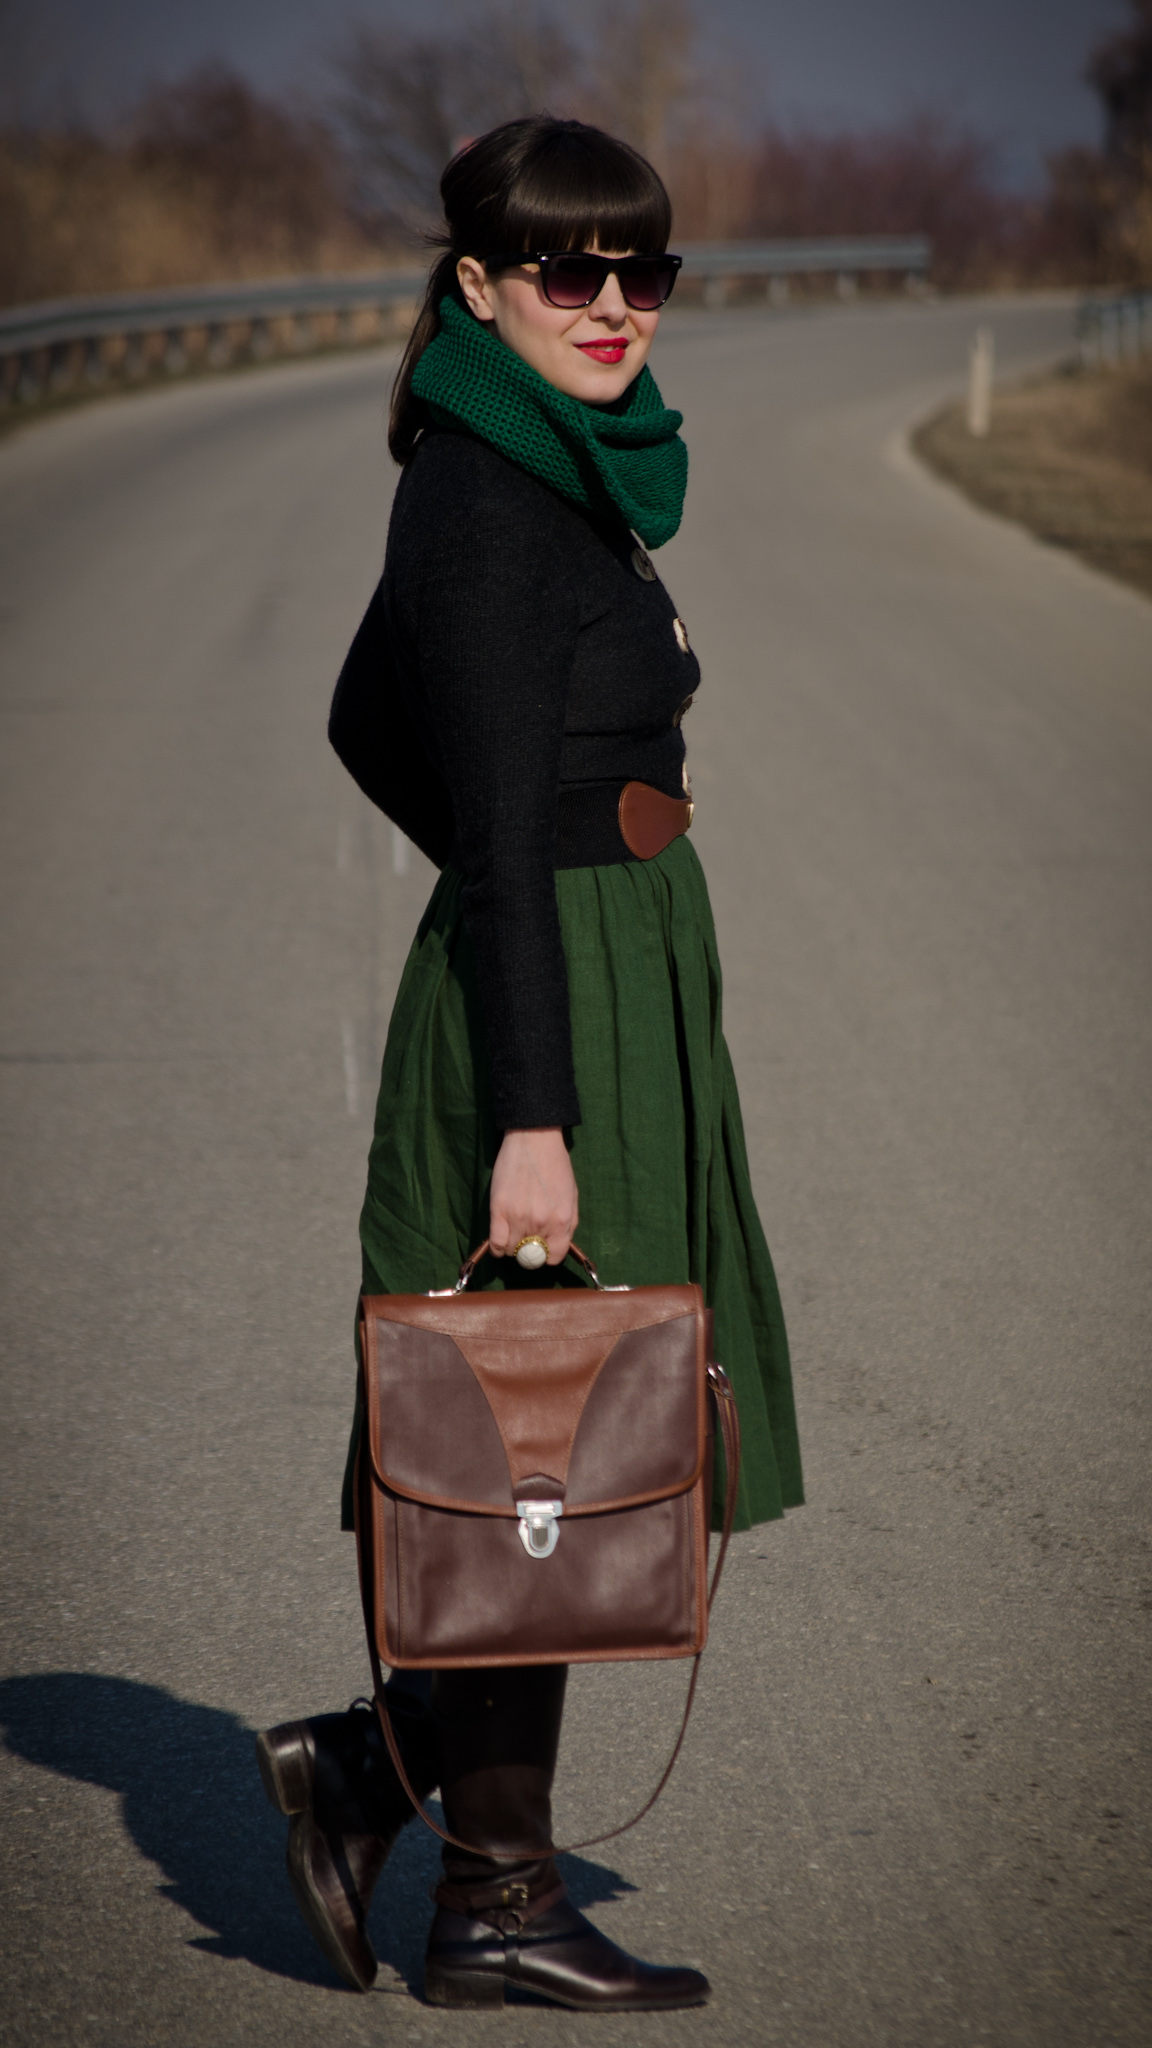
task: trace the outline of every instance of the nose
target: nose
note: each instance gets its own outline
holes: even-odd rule
[[[609,323],[620,324],[626,319],[628,310],[616,272],[610,270],[599,293],[588,310],[593,317],[602,319]]]

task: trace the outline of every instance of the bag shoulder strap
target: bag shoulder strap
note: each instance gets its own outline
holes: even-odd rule
[[[451,1846],[488,1857],[517,1860],[569,1853],[605,1843],[627,1832],[651,1811],[671,1778],[685,1738],[695,1698],[702,1652],[695,1655],[681,1724],[669,1760],[653,1792],[636,1814],[620,1825],[594,1837],[550,1848],[512,1849],[496,1852],[469,1844],[452,1835],[432,1818],[410,1783],[384,1697],[384,1682],[372,1619],[373,1604],[366,1544],[362,1538],[359,1511],[356,1532],[369,1654],[373,1676],[375,1704],[384,1739],[401,1783],[416,1813],[433,1833]],[[726,1480],[722,1533],[707,1600],[709,1616],[714,1604],[734,1524],[740,1469],[740,1433],[738,1412],[731,1384],[723,1368],[713,1362],[707,1367],[708,1381],[714,1398],[725,1458]]]

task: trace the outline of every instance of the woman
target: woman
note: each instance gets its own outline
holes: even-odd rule
[[[573,1282],[561,1269],[577,1224],[609,1283],[700,1282],[715,1313],[716,1345],[737,1389],[745,1450],[739,1527],[776,1516],[803,1498],[785,1336],[770,1260],[751,1195],[736,1090],[720,1026],[720,978],[704,879],[685,832],[691,817],[681,725],[700,676],[683,627],[646,554],[678,528],[688,457],[645,364],[679,261],[667,255],[670,203],[656,172],[630,148],[585,125],[542,117],[502,126],[453,159],[441,182],[448,232],[393,393],[390,447],[401,466],[383,578],[336,690],[331,736],[359,782],[443,869],[408,960],[389,1030],[361,1229],[366,1294],[443,1288],[474,1244],[490,1239],[487,1286]],[[394,1675],[388,1697],[416,1791],[439,1787],[450,1833],[491,1850],[540,1846],[518,1862],[447,1848],[426,1964],[426,1995],[438,2004],[502,2003],[507,1981],[575,2009],[638,2010],[701,2004],[710,1988],[698,1971],[649,1967],[607,1942],[568,1902],[547,1849],[566,1669],[541,1667]],[[268,1794],[291,1818],[288,1855],[297,1900],[320,1945],[348,1980],[367,1990],[377,1966],[363,1926],[372,1888],[409,1809],[370,1712],[360,1708],[268,1731],[258,1743]],[[621,823],[621,790],[640,784],[641,832]]]

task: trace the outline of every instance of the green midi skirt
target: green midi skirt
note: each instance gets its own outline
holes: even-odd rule
[[[706,882],[692,845],[683,836],[652,861],[558,870],[555,880],[569,982],[575,1072],[583,1119],[569,1140],[580,1203],[579,1240],[608,1284],[700,1283],[714,1312],[716,1356],[728,1371],[737,1397],[744,1443],[737,1528],[779,1516],[804,1498],[786,1335],[774,1272],[752,1194],[735,1079],[721,1027],[721,979]],[[442,872],[413,943],[395,1003],[386,1045],[361,1225],[365,1292],[413,1292],[449,1286],[468,1252],[486,1237],[489,1180],[500,1138],[491,1118],[474,954],[461,911],[462,876],[451,865]],[[485,1259],[477,1275],[481,1286],[583,1284],[572,1266],[527,1275],[510,1260]],[[344,1524],[350,1526],[350,1477],[355,1428],[344,1497]]]

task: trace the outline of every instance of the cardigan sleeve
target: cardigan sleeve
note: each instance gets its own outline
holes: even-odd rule
[[[464,874],[463,910],[474,948],[487,1041],[494,1116],[498,1129],[575,1125],[581,1119],[573,1068],[567,977],[554,880],[557,803],[568,686],[580,623],[579,604],[562,548],[539,519],[541,488],[488,451],[453,439],[453,445],[419,455],[405,495],[405,534],[396,552],[397,595],[417,664],[417,688],[433,731],[456,825],[456,854]]]
[[[385,615],[382,579],[374,594],[337,679],[329,717],[328,736],[335,752],[364,793],[441,869],[445,864],[455,832],[448,792],[424,750],[406,704],[393,659]]]

